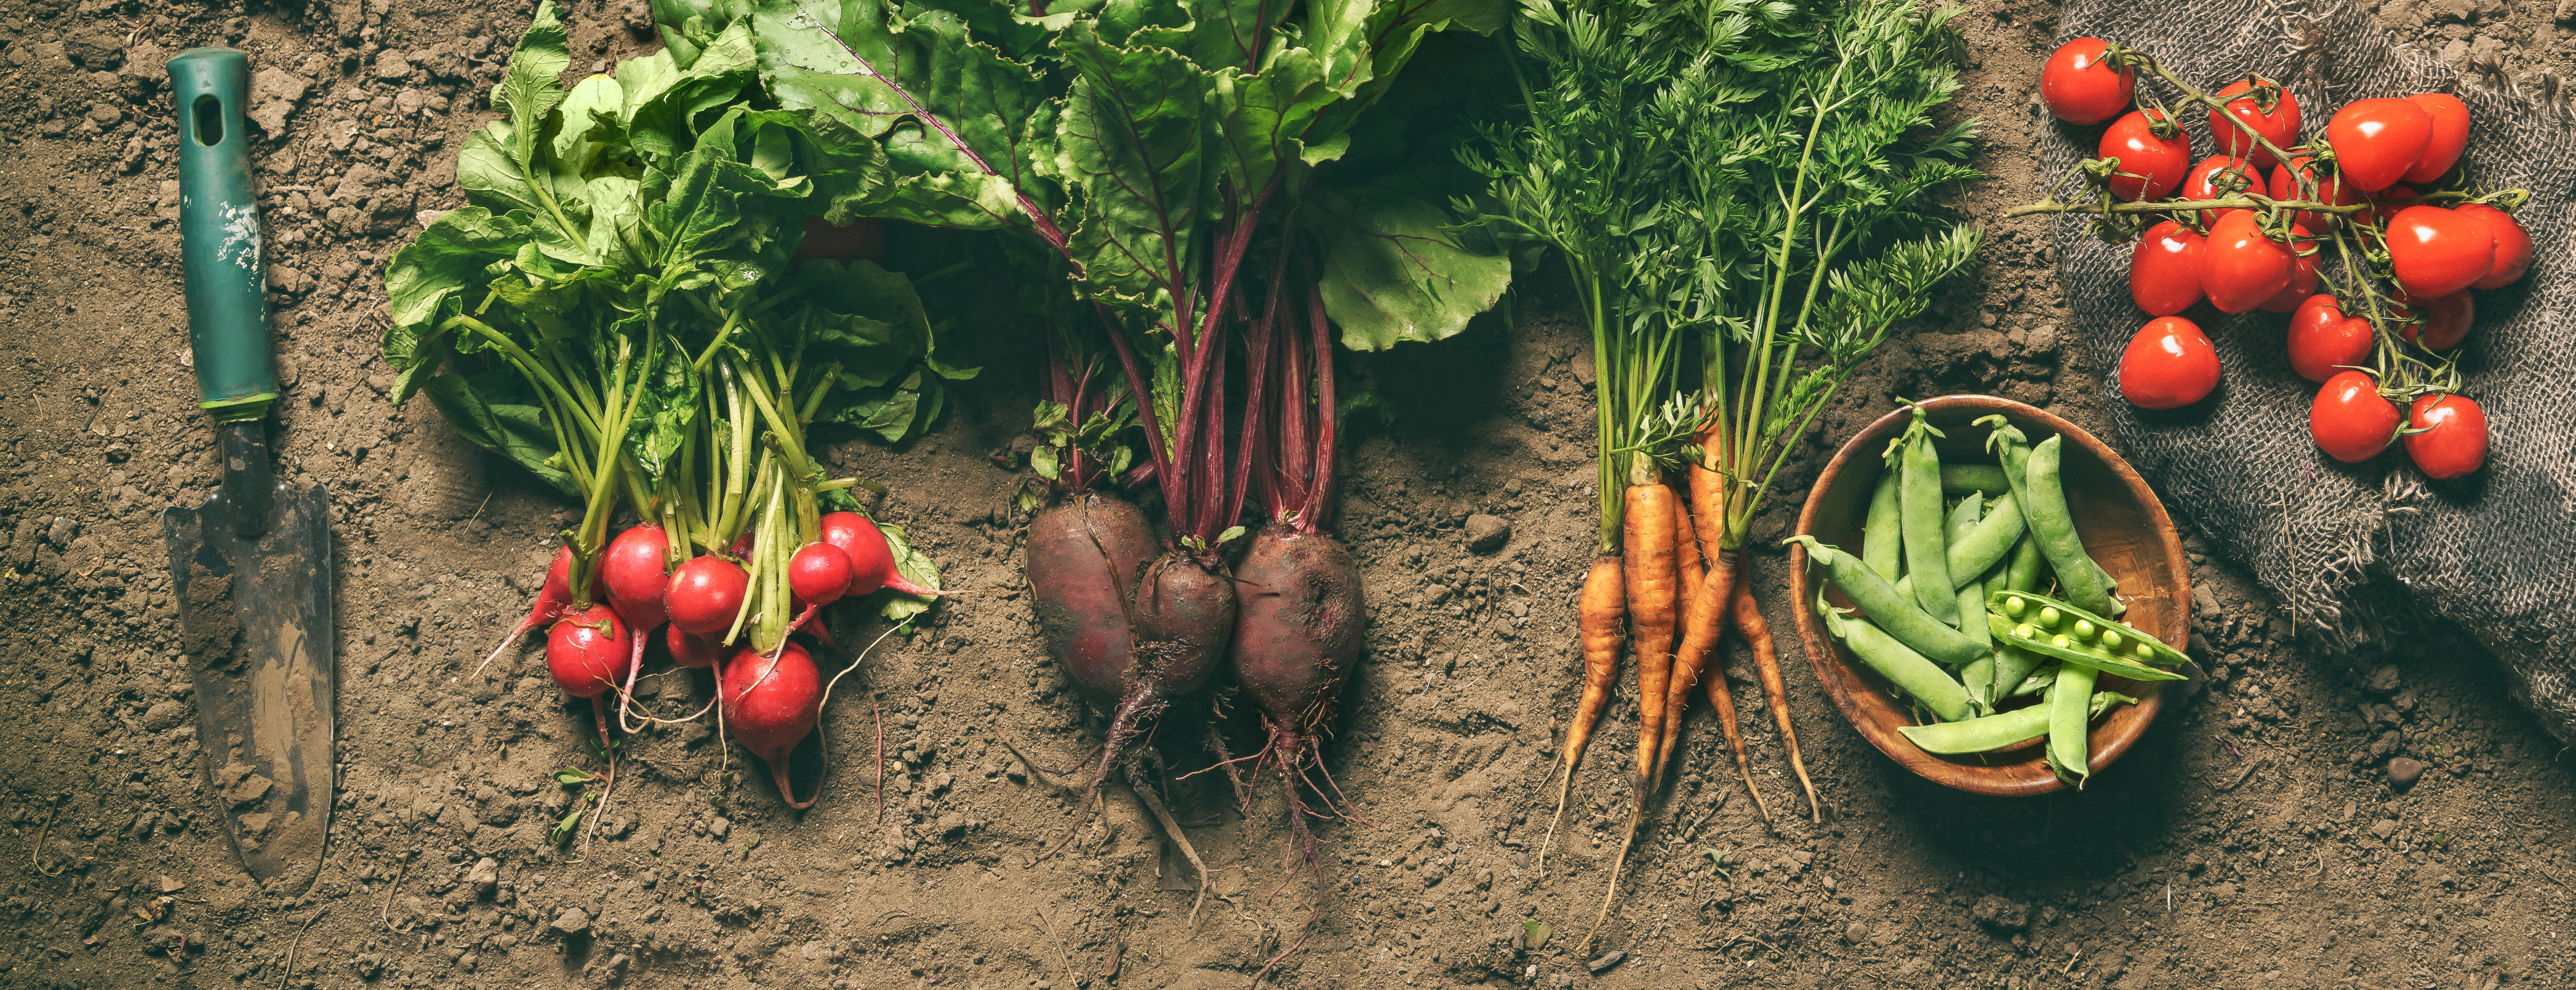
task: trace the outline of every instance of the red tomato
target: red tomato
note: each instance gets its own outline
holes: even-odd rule
[[[2200,283],[2213,305],[2225,312],[2240,313],[2252,311],[2290,286],[2294,268],[2292,253],[2286,246],[2269,240],[2260,229],[2257,214],[2249,210],[2228,213],[2212,228],[2203,255]]]
[[[2130,282],[2133,301],[2151,316],[2172,316],[2195,304],[2202,296],[2199,271],[2205,244],[2203,236],[2174,221],[2165,221],[2149,229],[2139,242],[2134,252]]]
[[[2120,361],[2118,383],[2124,399],[2142,408],[2160,410],[2180,408],[2202,400],[2216,385],[2220,376],[2220,362],[2209,339],[2194,323],[2184,318],[2167,316],[2152,320],[2131,340]]]
[[[2274,199],[2287,200],[2303,198],[2297,184],[2299,174],[2313,172],[2310,157],[2304,154],[2294,154],[2291,162],[2275,168],[2271,174],[2268,186],[2269,195]],[[2362,194],[2337,172],[2316,179],[2316,201],[2337,205],[2350,205],[2363,202]],[[2328,231],[2338,215],[2315,211],[2300,211],[2295,221],[2314,231]]]
[[[2363,191],[2383,190],[2407,174],[2425,150],[2432,136],[2432,118],[2423,108],[2400,98],[2363,99],[2340,108],[2327,125],[2327,140],[2335,152],[2339,169]]]
[[[2055,117],[2076,125],[2090,126],[2119,115],[2132,102],[2134,70],[2127,67],[2114,68],[2103,60],[2108,45],[2100,39],[2082,36],[2060,46],[2044,63],[2040,85],[2041,99]]]
[[[2179,194],[2183,200],[2213,200],[2233,197],[2247,190],[2267,191],[2268,185],[2248,165],[2246,159],[2222,155],[2214,155],[2198,163],[2188,174]],[[2204,221],[2214,224],[2216,220],[2244,208],[2225,208],[2212,211],[2201,211]]]
[[[2367,358],[2375,342],[2375,334],[2369,320],[2345,315],[2332,295],[2319,294],[2309,298],[2292,314],[2286,340],[2287,356],[2295,372],[2310,381],[2324,382],[2342,370],[2339,366],[2355,365]]]
[[[2422,471],[2436,479],[2455,478],[2479,470],[2487,450],[2488,428],[2482,408],[2476,402],[2457,395],[2425,395],[2415,400],[2410,409],[2409,425],[2420,432],[2409,433],[2403,440],[2407,454]]]
[[[2396,318],[2407,323],[2401,333],[2404,339],[2432,350],[2447,350],[2458,345],[2468,333],[2474,320],[2474,304],[2471,294],[2465,291],[2419,300],[2402,291],[2393,296]]]
[[[2378,394],[2376,381],[2363,371],[2345,370],[2328,379],[2312,404],[2310,421],[2312,437],[2329,456],[2346,463],[2356,463],[2378,455],[2394,438],[2401,417],[2393,403]]]
[[[2293,269],[2290,284],[2278,294],[2259,307],[2267,312],[2290,313],[2316,292],[2320,282],[2317,261],[2317,247],[2308,229],[2304,225],[2293,223],[2292,228]]]
[[[2188,136],[2172,127],[2172,137],[2158,137],[2153,130],[2158,125],[2173,127],[2163,112],[2142,109],[2122,116],[2107,129],[2099,145],[2097,158],[2119,158],[2121,175],[2114,175],[2107,183],[2115,197],[2130,202],[2164,198],[2180,186],[2190,165]]]
[[[2248,93],[2257,82],[2270,82],[2258,76],[2233,82],[2218,93],[2216,97],[2226,101],[2227,116],[2215,111],[2209,111],[2208,124],[2222,154],[2249,159],[2254,168],[2267,168],[2277,163],[2274,154],[2227,120],[2231,116],[2261,135],[2272,144],[2286,150],[2298,140],[2302,114],[2295,98],[2286,88],[2275,88],[2269,91],[2273,96],[2271,111],[2266,114],[2255,96],[2230,99]]]
[[[2436,206],[2417,205],[2400,210],[2389,222],[2386,241],[2395,279],[2406,292],[2420,298],[2448,295],[2466,288],[2492,271],[2496,243],[2492,228],[2485,219]]]
[[[2509,214],[2488,205],[2472,203],[2455,207],[2454,212],[2483,220],[2488,224],[2494,241],[2494,256],[2489,273],[2471,284],[2471,288],[2484,289],[2500,288],[2519,280],[2529,267],[2533,253],[2531,238]]]
[[[2403,184],[2397,184],[2379,192],[2360,194],[2360,201],[2371,205],[2367,208],[2351,214],[2354,224],[2362,226],[2378,226],[2390,215],[2407,207],[2394,204],[2401,201],[2413,199],[2421,195],[2418,190]]]
[[[2464,151],[2470,126],[2470,114],[2464,103],[2451,94],[2429,93],[2406,97],[2407,101],[2424,110],[2430,119],[2430,136],[2426,146],[2414,163],[2403,175],[2405,181],[2420,184],[2430,183],[2448,173]]]
[[[860,218],[845,226],[832,225],[819,215],[807,215],[803,221],[804,235],[791,261],[798,263],[818,258],[844,262],[862,258],[874,262],[882,262],[885,257],[885,235],[881,221],[874,218]]]

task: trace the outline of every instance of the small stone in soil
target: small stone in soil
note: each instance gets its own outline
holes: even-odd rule
[[[1468,550],[1479,553],[1490,553],[1501,548],[1511,538],[1510,524],[1498,517],[1484,514],[1472,514],[1465,521],[1464,529]]]
[[[580,908],[567,908],[550,926],[554,931],[567,936],[574,936],[586,933],[591,925],[590,917]]]
[[[1613,951],[1587,963],[1587,971],[1596,976],[1606,972],[1615,967],[1625,960],[1626,954],[1622,951]]]
[[[1988,894],[1976,902],[1972,909],[1972,919],[1990,931],[2001,932],[2018,932],[2028,927],[2029,907],[2011,900]]]
[[[2405,757],[2397,757],[2390,760],[2386,769],[2391,784],[2400,789],[2409,788],[2419,779],[2426,768],[2424,763],[2416,759]]]

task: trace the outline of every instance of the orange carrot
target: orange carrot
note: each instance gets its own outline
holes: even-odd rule
[[[1541,873],[1557,826],[1561,823],[1573,783],[1572,775],[1607,702],[1615,679],[1618,660],[1625,638],[1625,598],[1620,557],[1605,554],[1595,559],[1583,586],[1577,607],[1584,668],[1583,688],[1577,711],[1564,740],[1561,763],[1565,778],[1538,862]]]
[[[1681,718],[1692,690],[1698,686],[1724,628],[1725,610],[1737,572],[1733,564],[1737,554],[1724,545],[1726,481],[1722,475],[1697,462],[1689,470],[1690,503],[1699,541],[1704,545],[1712,563],[1696,596],[1685,611],[1681,639],[1666,694],[1667,717],[1652,770],[1653,777],[1660,780],[1677,745]],[[1712,704],[1721,704],[1721,722],[1741,764],[1742,746],[1730,699],[1720,701],[1725,691],[1720,677],[1712,688]],[[1699,437],[1706,457],[1722,458],[1723,432],[1713,422]],[[1758,807],[1762,803],[1747,771],[1747,789],[1755,791]]]
[[[1672,668],[1677,584],[1675,513],[1672,490],[1659,482],[1628,485],[1623,519],[1627,602],[1639,680],[1640,735],[1636,768],[1640,805],[1662,740]]]
[[[1821,810],[1814,787],[1803,764],[1788,709],[1785,685],[1778,662],[1775,643],[1751,590],[1749,581],[1739,578],[1731,610],[1734,626],[1752,648],[1755,666],[1761,680],[1770,710],[1783,738],[1794,771],[1804,789],[1813,821],[1821,823]]]
[[[1704,678],[1705,693],[1719,716],[1722,730],[1738,766],[1740,777],[1766,823],[1771,822],[1771,814],[1750,770],[1749,763],[1740,728],[1737,710],[1732,700],[1728,683],[1722,669]]]
[[[1676,560],[1680,583],[1676,605],[1685,616],[1702,590],[1705,580],[1701,549],[1691,517],[1692,504],[1676,492],[1673,496]],[[1670,711],[1677,714],[1681,709],[1674,707]]]

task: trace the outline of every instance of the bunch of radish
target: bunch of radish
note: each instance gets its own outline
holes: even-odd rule
[[[2509,212],[2529,198],[2526,190],[2480,191],[2459,166],[2472,129],[2469,107],[2447,92],[2363,99],[2340,106],[2314,134],[2296,95],[2276,81],[2248,74],[2210,95],[2174,76],[2149,55],[2089,37],[2061,45],[2042,70],[2042,99],[2057,118],[2084,127],[2110,120],[2095,158],[2078,167],[2106,189],[2110,203],[2046,203],[2017,212],[2096,213],[2104,230],[2129,231],[2140,218],[2169,217],[2146,227],[2132,256],[2131,298],[2150,318],[2123,354],[2118,377],[2123,396],[2141,408],[2163,410],[2193,406],[2213,391],[2222,375],[2215,349],[2197,323],[2181,315],[2204,300],[2222,313],[2291,313],[2284,348],[2295,372],[2322,385],[2310,409],[2311,433],[2323,452],[2344,463],[2370,460],[2401,437],[2415,465],[2433,478],[2457,478],[2482,466],[2487,442],[2485,417],[2477,402],[2463,395],[2453,351],[2468,337],[2477,307],[2469,290],[2502,288],[2520,279],[2532,262],[2532,240]],[[2193,165],[2191,141],[2162,107],[2138,96],[2141,69],[2205,108],[2216,152]]]

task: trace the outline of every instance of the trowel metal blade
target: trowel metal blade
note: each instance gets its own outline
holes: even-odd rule
[[[297,491],[280,484],[263,536],[243,538],[232,516],[240,509],[221,490],[200,509],[166,509],[162,521],[183,632],[183,651],[192,663],[199,735],[210,793],[237,856],[254,878],[300,893],[318,876],[335,795],[335,631],[332,606],[334,580],[326,485]]]

